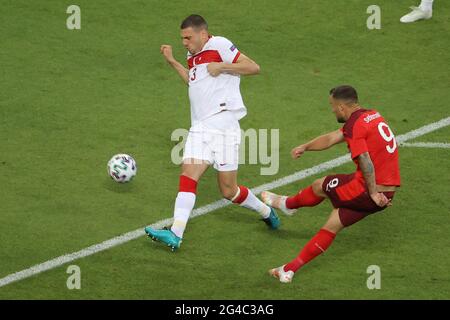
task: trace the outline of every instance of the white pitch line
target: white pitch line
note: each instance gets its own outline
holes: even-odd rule
[[[438,143],[428,142],[424,142],[408,143],[404,142],[400,144],[400,146],[405,147],[409,147],[428,148],[441,148],[446,149],[450,148],[450,143]]]
[[[446,117],[448,118],[444,118],[439,121],[426,125],[415,130],[413,130],[405,134],[398,136],[396,139],[398,143],[407,142],[405,141],[413,139],[415,138],[437,130],[439,129],[450,125],[450,117]]]
[[[78,259],[92,255],[138,238],[145,234],[143,227],[139,229],[129,232],[70,254],[63,255],[53,259],[12,274],[0,279],[0,288],[14,282],[19,281],[38,274],[55,268]],[[263,185],[251,189],[255,194],[259,194],[264,190],[271,190],[339,166],[343,164],[351,161],[348,154],[307,169],[299,171],[293,174]],[[441,120],[396,137],[399,144],[431,132],[450,125],[450,116]],[[193,218],[204,215],[210,212],[224,207],[230,204],[230,201],[223,199],[193,210],[190,218]],[[169,225],[173,222],[173,218],[157,221],[150,227],[159,228]]]

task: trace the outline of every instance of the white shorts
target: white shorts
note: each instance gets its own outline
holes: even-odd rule
[[[191,128],[188,135],[184,148],[183,159],[183,163],[186,163],[186,159],[202,160],[212,164],[215,169],[219,171],[234,171],[238,169],[239,157],[239,148],[241,140],[241,133],[238,120],[230,119],[228,112],[221,112],[221,113],[206,121]],[[224,123],[228,124],[220,129],[217,125],[222,126]]]

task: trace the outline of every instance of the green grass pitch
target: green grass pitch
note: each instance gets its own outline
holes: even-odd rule
[[[433,19],[406,25],[398,19],[420,0],[376,1],[381,9],[381,30],[368,30],[366,8],[375,1],[363,0],[314,1],[136,1],[77,0],[81,10],[81,30],[66,29],[68,2],[52,0],[47,1],[3,0],[0,48],[0,182],[0,278],[64,254],[70,253],[172,216],[180,169],[170,161],[172,130],[190,127],[190,113],[186,87],[158,53],[160,44],[173,44],[175,57],[183,62],[186,54],[180,42],[179,25],[184,16],[197,12],[207,19],[212,34],[225,36],[262,67],[260,76],[242,78],[241,89],[249,114],[241,122],[241,128],[280,129],[280,169],[276,176],[260,176],[260,165],[242,165],[239,171],[240,183],[254,187],[345,154],[345,145],[320,153],[310,153],[297,162],[290,159],[289,150],[302,142],[339,127],[327,103],[328,89],[344,82],[357,87],[362,105],[379,109],[397,135],[449,116],[450,2],[436,0]],[[450,268],[449,241],[450,149],[404,148],[400,148],[402,186],[396,195],[394,206],[343,231],[327,252],[299,271],[291,285],[283,285],[267,275],[267,270],[290,260],[324,223],[331,209],[329,202],[304,210],[293,218],[283,217],[281,230],[270,233],[254,213],[232,205],[190,221],[182,247],[175,254],[143,237],[106,251],[70,263],[81,267],[81,290],[67,290],[66,265],[0,288],[1,299],[450,299]],[[106,174],[106,163],[114,153],[131,153],[138,162],[138,173],[132,184],[116,185]],[[196,208],[220,199],[213,168],[208,171],[199,185]],[[353,172],[351,163],[275,190],[292,194],[318,177],[333,172]],[[382,273],[381,290],[367,290],[367,266],[379,265]],[[414,140],[450,143],[449,126]]]

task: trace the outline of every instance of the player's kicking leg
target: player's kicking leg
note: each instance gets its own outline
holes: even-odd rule
[[[305,207],[310,207],[315,206],[319,204],[325,199],[326,195],[322,189],[322,185],[325,178],[322,178],[317,180],[311,185],[301,190],[296,194],[292,196],[280,195],[267,191],[262,191],[261,196],[262,200],[268,205],[275,208],[280,209],[284,213],[288,215],[292,215],[296,212],[298,208]]]
[[[310,188],[313,189],[308,191],[303,190],[297,195],[297,199],[290,199],[298,206],[310,206],[321,202],[325,196],[330,200],[334,208],[340,208],[333,210],[327,222],[320,230],[304,247],[296,258],[290,262],[280,267],[269,270],[269,273],[277,278],[282,282],[291,282],[295,272],[307,263],[325,251],[332,243],[337,233],[343,229],[363,219],[373,213],[384,210],[387,206],[383,207],[379,207],[371,198],[367,193],[365,181],[354,174],[338,174],[328,176],[322,179],[316,180]],[[395,192],[384,192],[385,196],[389,199],[393,198]],[[291,208],[287,199],[286,201],[287,208]]]
[[[180,247],[189,216],[195,205],[197,184],[198,181],[209,166],[208,162],[202,160],[192,159],[184,159],[182,167],[182,173],[180,177],[179,187],[179,191],[175,201],[174,216],[174,221],[172,227],[169,229],[156,230],[150,227],[146,227],[145,231],[152,240],[159,241],[167,245],[174,251]]]
[[[266,225],[272,229],[276,229],[279,227],[280,223],[278,216],[273,208],[265,204],[254,195],[251,190],[244,186],[238,186],[237,181],[237,171],[218,171],[218,179],[219,187],[223,196],[234,203],[246,208],[250,209],[259,213]]]
[[[285,283],[291,282],[295,274],[300,268],[319,255],[327,250],[332,243],[337,233],[341,231],[344,227],[344,226],[341,222],[339,215],[339,209],[333,209],[329,218],[325,225],[320,230],[303,248],[299,254],[295,259],[288,263],[279,267],[269,270],[269,274],[277,278],[280,282]]]

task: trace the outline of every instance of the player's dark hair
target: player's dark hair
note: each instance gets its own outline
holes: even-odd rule
[[[180,27],[181,29],[185,29],[190,27],[199,29],[203,29],[207,30],[208,29],[208,25],[205,19],[201,16],[196,14],[192,14],[183,20]]]
[[[330,95],[335,99],[344,100],[349,103],[358,103],[358,95],[356,91],[352,86],[346,85],[342,85],[331,89],[330,91]]]

